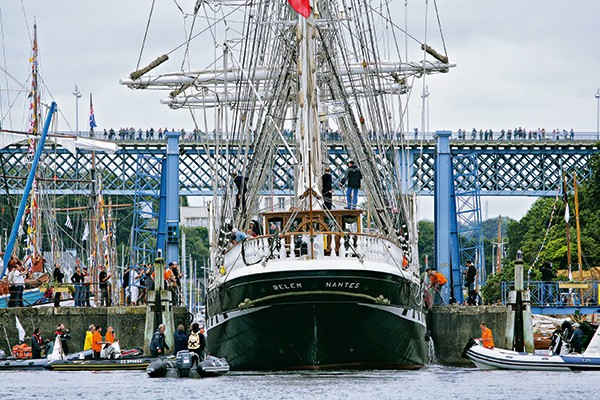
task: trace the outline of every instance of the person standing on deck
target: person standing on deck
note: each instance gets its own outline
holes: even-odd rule
[[[574,323],[573,326],[573,333],[569,341],[571,348],[571,353],[575,353],[580,354],[582,353],[583,335],[582,331],[580,330],[580,326],[578,323]]]
[[[55,338],[57,335],[60,339],[61,346],[63,351],[63,353],[65,356],[69,354],[69,351],[68,344],[67,340],[71,338],[71,332],[67,329],[66,329],[64,324],[60,323],[62,324],[59,324],[56,331],[55,332]]]
[[[91,307],[90,301],[91,291],[91,276],[88,272],[88,271],[87,267],[83,267],[83,276],[82,293],[83,295],[80,300],[80,305],[86,307]]]
[[[465,264],[466,264],[465,273],[465,286],[467,287],[467,291],[468,295],[467,302],[468,305],[476,305],[476,298],[475,283],[477,275],[477,269],[470,260],[467,260]]]
[[[178,351],[187,350],[188,346],[188,337],[186,333],[185,334],[185,329],[184,325],[180,324],[177,329],[177,330],[173,335],[173,343],[174,347],[173,354],[177,355]]]
[[[494,349],[494,344],[492,330],[486,326],[486,324],[482,322],[480,326],[482,333],[480,338],[477,339],[481,341],[483,347],[490,349]]]
[[[108,280],[110,279],[111,275],[106,272],[106,268],[104,265],[100,265],[99,281],[99,285],[101,292],[101,298],[100,305],[103,306],[107,306],[107,307],[111,305],[108,292]]]
[[[332,196],[333,192],[332,183],[332,175],[328,166],[322,176],[322,194],[324,202],[323,208],[327,210],[332,210]]]
[[[38,359],[43,357],[41,355],[44,344],[44,343],[43,339],[40,333],[40,329],[36,328],[31,336],[31,340],[32,358],[34,359]]]
[[[95,331],[95,327],[92,323],[88,328],[88,331],[86,331],[83,349],[84,351],[88,350],[92,350],[93,344],[93,334]]]
[[[74,273],[71,277],[71,281],[74,285],[74,304],[76,307],[82,305],[83,291],[82,282],[83,284],[83,275],[80,266],[76,266],[76,269]]]
[[[60,269],[60,265],[57,263],[55,263],[55,268],[53,272],[53,281],[58,284],[63,284],[64,274]],[[59,307],[60,305],[61,295],[60,291],[55,293],[54,302],[54,307]]]
[[[149,346],[151,354],[151,356],[155,358],[161,356],[165,355],[165,352],[169,350],[170,348],[166,342],[165,334],[164,333],[166,328],[164,324],[160,324],[157,330],[154,334],[152,338],[151,342]]]
[[[100,359],[100,355],[104,342],[102,341],[102,337],[101,333],[102,329],[100,325],[96,325],[95,330],[92,336],[92,348],[95,361]]]
[[[352,160],[349,160],[348,165],[350,165],[340,183],[343,185],[347,183],[346,195],[347,203],[347,209],[351,210],[356,208],[358,200],[358,192],[361,186],[362,173]]]
[[[541,274],[541,279],[543,282],[541,287],[542,291],[541,296],[541,301],[542,305],[547,304],[554,303],[552,292],[552,282],[557,275],[553,270],[551,264],[547,261],[542,263],[540,270]]]
[[[197,354],[200,360],[204,360],[204,350],[206,346],[206,340],[204,336],[203,332],[201,332],[198,323],[193,323],[191,328],[191,332],[188,338],[187,347],[188,350]]]

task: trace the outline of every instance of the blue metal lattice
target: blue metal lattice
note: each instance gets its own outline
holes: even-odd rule
[[[163,157],[138,155],[137,160],[134,189],[134,207],[132,231],[131,238],[132,242],[131,251],[131,263],[139,265],[153,262],[156,257],[156,243],[158,232],[158,227],[159,205],[161,181],[162,163]]]
[[[458,249],[453,249],[459,256],[458,264],[461,269],[467,260],[471,260],[478,270],[479,283],[484,283],[486,279],[484,253],[484,244],[480,196],[478,159],[476,155],[459,155],[453,157],[455,213],[456,227]]]

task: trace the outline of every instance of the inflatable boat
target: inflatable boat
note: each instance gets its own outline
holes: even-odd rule
[[[154,361],[147,367],[146,371],[149,377],[153,378],[172,377],[187,377],[192,378],[207,377],[211,377],[223,375],[229,371],[229,366],[226,360],[212,356],[208,356],[200,362],[198,354],[184,350],[179,352],[176,357],[167,358]]]
[[[79,357],[71,357],[55,359],[47,363],[42,368],[58,371],[88,371],[111,370],[144,370],[153,361],[157,358],[143,357],[143,350],[138,348],[130,349],[132,350],[121,351],[118,341],[101,352],[101,358],[98,360]]]
[[[463,355],[467,358],[474,362],[476,366],[482,369],[538,370],[549,371],[577,371],[596,370],[600,371],[600,329],[598,329],[594,335],[587,348],[583,354],[554,354],[550,352],[547,354],[533,354],[513,351],[495,348],[492,349],[483,347],[480,342],[474,339],[470,340],[464,350]]]
[[[30,359],[23,359],[12,357],[7,357],[4,351],[0,349],[0,371],[5,370],[23,370],[42,369],[50,362],[56,360],[93,359],[93,352],[90,350],[83,351],[67,355],[62,354],[60,347],[60,341],[58,338],[58,345],[56,340],[53,346],[51,343],[48,352],[48,358]]]

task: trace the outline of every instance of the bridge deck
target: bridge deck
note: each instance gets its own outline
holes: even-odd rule
[[[477,154],[479,168],[478,172],[481,195],[500,196],[553,196],[560,191],[562,174],[577,174],[580,182],[591,175],[589,161],[592,155],[598,153],[598,146],[595,141],[587,140],[502,140],[492,141],[452,140],[451,151],[453,155]],[[244,155],[237,142],[230,142],[228,149],[216,149],[214,141],[208,140],[201,141],[183,140],[180,145],[180,194],[189,196],[210,195],[212,191],[213,163],[218,162],[220,172],[225,171],[228,162],[234,170],[243,160]],[[137,157],[145,155],[164,155],[166,143],[157,140],[116,141],[122,147],[113,155],[96,153],[96,169],[102,173],[104,189],[107,194],[120,195],[133,195],[133,190]],[[46,178],[55,180],[57,193],[88,193],[92,154],[83,150],[76,156],[61,148],[49,147],[45,154]],[[408,152],[400,152],[401,141],[387,141],[387,145],[396,150],[401,157],[407,157],[411,179],[407,186],[418,187],[420,195],[433,195],[435,142],[431,140],[406,140]],[[0,195],[6,193],[6,186],[10,193],[17,194],[22,191],[28,167],[26,144],[18,144],[0,150],[1,174],[7,181],[0,186]],[[273,171],[264,194],[283,195],[292,194],[293,170],[290,156],[282,143],[275,143],[278,149],[270,167]],[[328,142],[329,162],[335,182],[343,173],[343,167],[349,156],[345,147],[339,142]],[[468,166],[455,161],[454,166],[456,171],[466,170]],[[223,172],[222,185],[228,179]]]

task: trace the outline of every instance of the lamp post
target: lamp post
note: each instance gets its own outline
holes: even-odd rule
[[[596,95],[595,93],[595,97],[597,100],[597,140],[599,140],[600,138],[600,88],[598,88]]]
[[[82,95],[79,91],[77,85],[75,85],[75,90],[74,88],[73,95],[75,96],[76,100],[76,135],[79,136],[78,117],[78,102]]]

